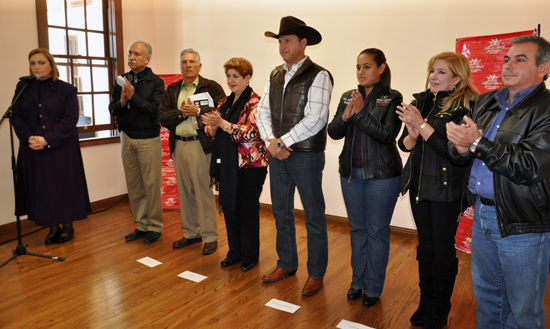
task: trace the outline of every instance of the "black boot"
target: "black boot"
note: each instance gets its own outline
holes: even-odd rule
[[[438,304],[437,302],[433,304],[432,311],[428,319],[424,325],[422,329],[443,329],[447,325],[448,315],[451,309],[451,304],[449,300],[446,304]]]
[[[72,239],[74,235],[74,229],[72,223],[65,223],[67,224],[63,224],[62,232],[61,233],[58,240],[59,243],[64,243]]]
[[[442,329],[447,325],[448,317],[451,307],[451,298],[454,287],[457,271],[458,273],[458,258],[451,261],[443,263],[434,263],[433,296],[433,304],[432,311],[422,329]]]
[[[433,304],[431,288],[428,292],[421,289],[421,293],[419,307],[411,317],[410,320],[411,324],[415,326],[421,326],[425,324],[429,317],[432,311],[432,306]]]
[[[46,236],[44,241],[46,245],[49,245],[55,242],[59,239],[59,235],[61,234],[61,230],[59,226],[57,225],[50,227],[50,231],[47,236]]]
[[[432,270],[432,262],[419,262],[419,285],[421,294],[420,297],[420,301],[418,309],[415,312],[410,319],[411,324],[415,326],[419,326],[424,325],[427,320],[429,315],[431,312],[433,296],[432,281],[433,283]]]

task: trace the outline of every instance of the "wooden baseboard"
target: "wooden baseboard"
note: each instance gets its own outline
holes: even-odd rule
[[[101,200],[95,201],[91,203],[92,208],[92,212],[97,212],[106,209],[127,198],[127,194],[122,194],[120,195]],[[418,239],[417,230],[393,226],[390,226],[391,234],[397,236],[413,239]],[[327,221],[336,222],[349,225],[347,217],[326,214]],[[33,222],[23,218],[21,221],[22,232],[26,232],[36,227]],[[16,232],[16,222],[1,225],[2,232]],[[260,203],[260,208],[261,208],[272,213],[272,205],[270,204]],[[295,215],[301,218],[305,218],[305,212],[300,209],[295,209]],[[0,234],[0,241],[5,240],[1,237],[4,234]],[[216,194],[216,205],[218,196]],[[13,234],[9,234],[10,237]]]
[[[391,233],[392,235],[412,239],[418,240],[418,237],[417,230],[394,226],[390,225]]]
[[[393,235],[413,239],[418,239],[418,235],[416,230],[412,229],[405,228],[393,226],[390,225],[391,233]],[[339,216],[326,214],[327,221],[339,222],[349,224],[348,218],[346,217]],[[270,204],[260,203],[260,208],[267,210],[272,211],[272,205]],[[305,217],[305,211],[300,209],[295,209],[294,211],[296,216]]]
[[[91,202],[92,212],[96,212],[112,206],[117,203],[127,198],[127,192],[126,194],[122,194],[117,196],[109,197],[109,198]]]

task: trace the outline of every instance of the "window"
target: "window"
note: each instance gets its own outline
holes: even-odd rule
[[[70,83],[77,87],[80,112],[78,126],[81,141],[96,141],[89,144],[100,144],[96,140],[107,139],[118,135],[115,123],[108,110],[111,86],[114,79],[124,69],[121,25],[121,0],[36,0],[39,43],[39,47],[46,48],[51,52],[55,59],[60,73],[60,79]]]

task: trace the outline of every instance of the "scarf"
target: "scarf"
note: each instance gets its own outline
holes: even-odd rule
[[[210,171],[210,175],[214,179],[216,186],[219,191],[219,203],[221,207],[233,211],[237,211],[238,177],[238,171],[239,167],[238,160],[238,145],[232,141],[231,136],[221,129],[218,129],[215,136],[213,147]],[[221,107],[220,112],[221,117],[232,124],[238,123],[239,117],[252,94],[252,90],[248,85],[238,99],[234,102],[235,96],[233,92]]]

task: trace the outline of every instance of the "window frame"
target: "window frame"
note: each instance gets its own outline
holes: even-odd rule
[[[108,37],[104,38],[104,46],[108,54],[108,58],[101,58],[108,61],[109,92],[110,96],[112,92],[112,81],[119,75],[124,73],[124,66],[125,52],[123,46],[122,19],[122,0],[93,0],[103,2],[104,31],[107,31]],[[78,127],[79,133],[93,132],[98,131],[111,131],[110,137],[100,137],[81,139],[80,146],[88,146],[115,143],[120,142],[119,136],[114,117],[111,117],[111,124],[90,125],[90,126]],[[39,47],[49,49],[47,0],[35,0],[36,6],[38,38]],[[58,58],[69,58],[69,67],[73,67],[72,61],[80,56],[70,55],[59,55],[51,54]],[[72,30],[93,31],[95,30],[78,29],[70,28]],[[69,30],[67,26],[62,28]],[[80,94],[91,94],[89,93],[79,93]]]

